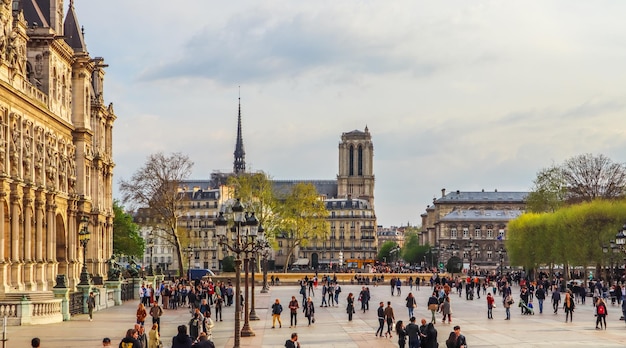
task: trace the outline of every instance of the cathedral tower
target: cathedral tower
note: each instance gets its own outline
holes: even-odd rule
[[[241,103],[239,97],[239,106],[238,117],[237,134],[236,145],[234,153],[234,164],[233,173],[236,174],[245,173],[245,152],[243,142],[242,134],[241,111]]]
[[[367,125],[364,131],[356,130],[342,134],[341,141],[339,145],[339,173],[337,177],[338,193],[338,197],[348,197],[364,199],[369,201],[373,209],[374,201],[374,188],[375,178],[373,172],[373,145]]]

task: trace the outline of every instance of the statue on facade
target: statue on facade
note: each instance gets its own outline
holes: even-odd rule
[[[131,257],[131,259],[129,263],[128,270],[129,274],[131,278],[136,278],[139,276],[139,272],[137,270],[137,265],[133,257]]]

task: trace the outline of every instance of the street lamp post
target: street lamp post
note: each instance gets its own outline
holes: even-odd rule
[[[252,212],[252,217],[244,218],[244,208],[239,199],[236,202],[231,208],[233,215],[233,227],[232,231],[236,233],[234,243],[229,243],[226,233],[228,222],[224,216],[223,212],[220,213],[215,223],[216,227],[216,234],[220,240],[219,244],[236,254],[235,265],[235,284],[236,288],[235,301],[235,307],[234,348],[240,348],[240,336],[253,336],[254,332],[250,329],[248,321],[248,313],[246,307],[246,321],[244,329],[240,330],[241,320],[241,291],[240,287],[241,279],[241,254],[246,254],[254,250],[255,240],[258,230],[258,221]],[[247,229],[242,228],[248,225]],[[245,302],[247,307],[248,301]]]
[[[193,253],[193,248],[190,246],[189,245],[186,249],[187,254],[188,258],[188,264],[187,277],[187,281],[190,282],[191,282],[191,260],[194,254]]]
[[[506,254],[506,249],[503,249],[505,248],[501,246],[498,252],[500,264],[500,275],[502,278],[503,272],[503,266],[504,258]]]
[[[153,233],[151,232],[150,231],[147,245],[149,249],[150,258],[149,263],[149,267],[148,276],[152,276],[154,275],[153,268],[153,250],[154,244]]]
[[[83,225],[79,233],[78,232],[80,245],[83,249],[83,263],[80,275],[80,281],[78,285],[90,285],[90,276],[87,269],[86,262],[86,251],[88,243],[90,239],[90,233],[88,228],[89,222],[89,217],[85,215],[81,218],[81,222]]]
[[[265,248],[265,242],[264,233],[265,231],[261,224],[257,221],[256,222],[258,225],[257,234],[258,232],[257,244],[255,244],[253,249],[251,261],[252,266],[251,273],[251,306],[249,316],[249,320],[253,320],[255,321],[260,319],[256,313],[255,308],[255,279],[256,257],[257,253],[261,250]],[[255,224],[253,220],[257,220],[252,214],[248,222],[248,225]]]

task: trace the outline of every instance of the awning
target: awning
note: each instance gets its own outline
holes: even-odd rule
[[[307,266],[309,263],[309,259],[307,258],[303,258],[295,261],[292,265],[295,266]]]

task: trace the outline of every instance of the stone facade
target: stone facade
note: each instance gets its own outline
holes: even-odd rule
[[[76,289],[83,260],[83,252],[77,237],[84,217],[92,237],[87,247],[87,270],[92,276],[107,277],[106,263],[112,253],[112,230],[113,222],[112,199],[112,127],[116,117],[111,104],[105,106],[103,97],[104,65],[103,58],[90,58],[72,4],[64,21],[62,0],[20,2],[3,0],[0,4],[0,157],[0,278],[0,299],[10,297],[17,293],[38,292],[51,292],[58,275],[66,275],[69,289]]]
[[[471,259],[472,268],[492,269],[499,265],[499,259],[498,250],[504,247],[504,242],[507,237],[507,226],[509,221],[516,218],[525,211],[527,192],[471,192],[457,191],[446,194],[442,189],[442,198],[434,199],[432,205],[428,206],[425,213],[421,215],[422,219],[422,230],[420,236],[420,243],[438,247],[439,251],[439,261],[446,262],[451,256],[459,256],[468,267]],[[471,242],[472,248],[468,248]]]

